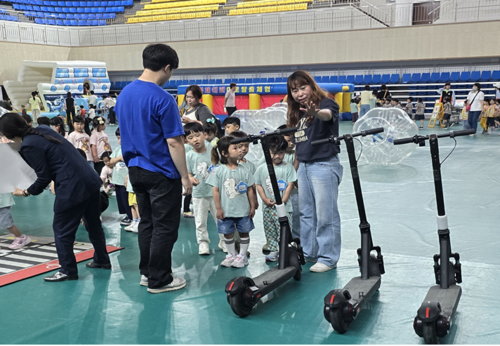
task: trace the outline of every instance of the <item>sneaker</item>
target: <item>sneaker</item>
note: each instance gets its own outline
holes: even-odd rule
[[[136,221],[132,221],[132,223],[128,226],[123,229],[127,231],[129,232],[132,232],[134,228],[135,227],[137,222]]]
[[[15,250],[19,249],[23,247],[31,242],[31,238],[26,235],[22,235],[21,237],[15,237],[15,238],[13,242],[9,247],[11,249]]]
[[[238,254],[235,258],[231,265],[234,268],[242,268],[248,265],[248,261],[247,256],[243,256]]]
[[[183,217],[186,218],[193,218],[195,217],[193,213],[194,212],[183,212]]]
[[[221,262],[221,266],[226,267],[231,267],[232,263],[235,261],[236,257],[235,255],[229,254],[228,254],[225,259]]]
[[[145,275],[141,275],[140,284],[142,286],[143,286],[147,287],[148,285],[148,279]]]
[[[226,244],[224,240],[220,240],[218,246],[224,253],[227,253],[227,249]]]
[[[120,225],[124,226],[128,226],[131,225],[131,224],[133,220],[129,219],[131,218],[125,217],[120,221]]]
[[[273,251],[266,255],[265,260],[268,262],[276,262],[278,259],[278,251]]]
[[[199,255],[210,255],[210,251],[209,246],[207,242],[201,242],[199,245]]]
[[[328,271],[336,268],[336,266],[330,267],[322,263],[319,262],[311,266],[310,271],[313,272],[319,273]]]
[[[139,234],[138,233],[139,222],[135,222],[134,226],[131,231],[133,233]]]
[[[185,287],[186,285],[186,280],[181,278],[174,278],[172,282],[171,283],[160,288],[152,289],[154,288],[149,288],[146,290],[150,293],[154,294],[173,291],[181,289]],[[142,279],[141,277],[141,281],[142,283]]]

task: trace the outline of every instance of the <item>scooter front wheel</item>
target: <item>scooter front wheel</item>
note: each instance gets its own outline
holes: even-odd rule
[[[436,322],[431,322],[429,323],[424,323],[423,326],[423,334],[424,342],[427,344],[436,344],[439,342],[439,338],[437,334]]]
[[[350,323],[347,323],[344,318],[344,314],[343,309],[342,307],[337,307],[339,308],[330,309],[329,314],[330,312],[330,317],[329,321],[331,324],[334,330],[338,332],[340,334],[344,334],[348,330]]]
[[[248,316],[251,312],[253,308],[252,299],[252,291],[247,287],[244,288],[237,293],[233,295],[234,294],[228,294],[228,301],[230,305],[233,312],[240,317],[244,317]]]

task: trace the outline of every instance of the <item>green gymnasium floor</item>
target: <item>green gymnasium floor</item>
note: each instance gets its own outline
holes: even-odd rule
[[[45,283],[41,275],[0,288],[1,297],[0,322],[0,343],[12,344],[154,344],[171,343],[194,344],[417,344],[423,342],[412,330],[413,319],[429,287],[434,284],[433,263],[432,257],[438,250],[436,211],[429,150],[428,146],[418,149],[400,165],[389,167],[363,166],[360,171],[368,217],[372,227],[374,243],[382,247],[386,270],[380,290],[344,336],[337,334],[323,317],[323,298],[332,288],[341,288],[353,277],[359,275],[355,253],[360,241],[357,212],[346,154],[342,152],[341,159],[345,168],[339,199],[342,222],[342,255],[337,269],[323,274],[309,273],[310,262],[306,265],[300,282],[289,281],[258,304],[249,317],[242,319],[233,314],[226,300],[224,287],[228,280],[239,275],[257,276],[268,268],[260,251],[264,241],[261,211],[256,212],[256,229],[252,233],[250,250],[252,254],[249,267],[241,270],[219,267],[225,255],[217,248],[216,226],[210,221],[212,256],[198,256],[193,219],[182,219],[173,255],[175,274],[187,278],[187,288],[176,292],[152,295],[139,285],[137,235],[121,230],[115,199],[103,216],[108,244],[126,248],[111,255],[113,271],[91,270],[79,263],[80,280],[60,283]],[[500,297],[494,294],[500,286],[500,259],[498,252],[500,242],[498,209],[500,205],[500,136],[478,135],[474,138],[461,136],[456,150],[443,166],[445,196],[453,250],[461,254],[463,275],[463,292],[455,324],[443,343],[470,344],[500,344],[500,325],[495,316],[500,313]],[[39,197],[17,198],[13,213],[18,227],[29,235],[51,236],[53,196],[46,192]],[[440,140],[442,157],[452,149],[453,140]],[[82,227],[76,236],[78,241],[89,241],[85,231]],[[112,144],[116,145],[115,127],[107,127]],[[351,123],[341,123],[341,134],[351,132]],[[431,133],[427,128],[420,133]]]

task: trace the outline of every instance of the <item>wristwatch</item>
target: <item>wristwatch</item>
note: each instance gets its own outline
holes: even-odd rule
[[[23,196],[26,197],[30,196],[30,194],[27,190],[23,190]]]

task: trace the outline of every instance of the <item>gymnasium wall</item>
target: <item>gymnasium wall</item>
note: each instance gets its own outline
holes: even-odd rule
[[[399,67],[404,60],[432,59],[477,58],[496,57],[500,56],[500,36],[495,34],[500,32],[500,21],[469,23],[432,25],[337,32],[229,39],[177,42],[171,43],[179,55],[181,69],[207,69],[225,67],[240,67],[255,66],[258,73],[258,66],[273,66],[315,64],[378,62],[394,61]],[[29,44],[0,43],[0,81],[16,78],[22,60],[89,60],[106,62],[109,71],[136,71],[142,69],[142,51],[146,44],[124,45],[114,45],[94,47],[54,47]]]

